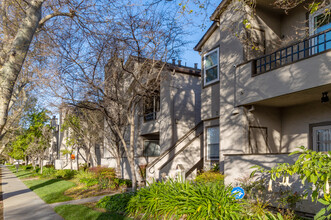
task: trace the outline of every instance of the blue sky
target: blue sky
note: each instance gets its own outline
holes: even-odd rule
[[[208,29],[212,23],[209,18],[216,8],[221,1],[215,1],[208,4],[204,10],[199,9],[196,4],[192,2],[189,6],[194,12],[190,14],[186,14],[185,18],[181,17],[178,19],[182,19],[184,23],[189,22],[189,24],[184,26],[186,27],[185,30],[190,32],[190,33],[185,40],[190,41],[185,47],[182,52],[179,58],[182,60],[182,65],[186,65],[190,67],[194,67],[194,63],[198,63],[198,68],[201,68],[201,58],[198,52],[194,51],[193,49]]]

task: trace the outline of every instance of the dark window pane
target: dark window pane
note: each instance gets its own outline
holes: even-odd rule
[[[211,81],[216,80],[218,77],[218,72],[217,70],[218,66],[216,66],[212,68],[206,70],[206,83],[210,82]]]

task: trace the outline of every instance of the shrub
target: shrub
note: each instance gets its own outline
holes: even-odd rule
[[[81,170],[86,171],[88,168],[88,164],[86,163],[80,163],[79,166],[79,170]]]
[[[135,196],[131,198],[127,208],[128,213],[136,217],[140,217],[144,219],[153,219],[158,218],[161,216],[166,219],[175,219],[179,218],[192,219],[241,219],[245,214],[245,210],[244,203],[236,201],[234,197],[231,193],[232,188],[221,184],[201,184],[203,183],[194,184],[186,182],[177,182],[170,180],[171,181],[157,183],[155,182],[145,188],[140,189]]]
[[[93,173],[97,175],[97,177],[101,177],[105,178],[112,179],[116,177],[115,170],[114,168],[110,168],[98,166],[96,167],[92,167],[88,169],[88,171]]]
[[[33,166],[31,165],[26,165],[22,166],[22,169],[25,170],[29,170],[33,169]]]
[[[218,172],[210,171],[205,171],[207,172],[203,172],[198,175],[195,180],[198,183],[219,183],[223,184],[224,180],[224,175]]]
[[[126,213],[127,206],[130,200],[135,194],[136,193],[130,192],[129,193],[125,193],[117,194],[110,196],[106,196],[100,200],[97,204],[97,207],[104,208],[108,211],[111,212],[121,213],[120,214]]]
[[[57,171],[52,167],[44,167],[43,170],[42,176],[45,177],[52,177]]]
[[[75,175],[78,172],[74,170],[64,169],[66,170],[57,170],[55,174],[56,177],[59,178],[68,179],[72,179]]]
[[[115,170],[114,168],[110,168],[98,166],[96,167],[89,168],[88,172],[89,172],[93,173],[98,181],[98,184],[100,188],[104,189],[109,188],[114,189],[118,187],[119,186],[114,183],[115,177]]]

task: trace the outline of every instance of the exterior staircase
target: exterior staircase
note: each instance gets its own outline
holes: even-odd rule
[[[165,151],[157,158],[148,165],[146,171],[146,177],[148,181],[159,180],[164,176],[175,178],[178,173],[182,173],[180,174],[187,179],[192,179],[196,177],[197,171],[203,168],[203,121],[202,121],[184,135],[173,145]]]

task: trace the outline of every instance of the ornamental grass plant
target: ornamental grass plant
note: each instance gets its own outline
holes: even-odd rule
[[[182,218],[187,219],[242,219],[246,212],[245,205],[243,202],[238,202],[231,194],[232,187],[226,186],[222,184],[215,184],[211,183],[207,184],[183,182],[170,180],[166,182],[154,182],[147,187],[141,189],[133,196],[128,204],[127,212],[134,217],[144,219],[178,219]]]

